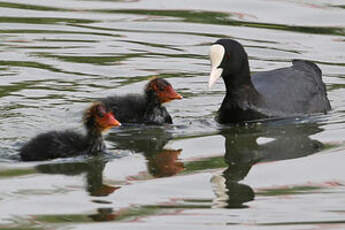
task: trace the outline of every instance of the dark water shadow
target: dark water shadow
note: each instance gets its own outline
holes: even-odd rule
[[[229,167],[222,173],[223,180],[215,181],[217,198],[220,203],[219,206],[230,208],[239,208],[248,207],[242,204],[255,198],[254,190],[248,185],[243,184],[238,182],[245,178],[254,164],[261,162],[278,161],[303,157],[320,151],[325,148],[324,144],[316,140],[311,139],[310,136],[320,132],[323,130],[317,123],[279,125],[275,121],[264,125],[251,124],[248,126],[241,126],[228,128],[221,131],[221,135],[225,136],[225,161]],[[218,191],[224,189],[226,191]]]
[[[85,174],[86,186],[86,190],[90,196],[101,197],[107,196],[113,193],[121,187],[117,187],[104,184],[103,179],[103,171],[107,162],[104,158],[93,157],[86,161],[80,162],[72,162],[54,163],[42,164],[35,167],[36,170],[41,173],[52,174],[60,174],[70,176]]]

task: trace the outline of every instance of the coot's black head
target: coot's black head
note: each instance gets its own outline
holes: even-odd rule
[[[217,80],[222,76],[225,82],[230,81],[233,83],[240,82],[244,80],[248,81],[249,75],[249,71],[248,58],[246,53],[242,45],[238,42],[234,40],[230,39],[218,39],[210,48],[209,56],[211,63],[211,71],[209,79],[209,87],[212,87]]]
[[[121,125],[119,121],[116,120],[112,112],[109,111],[103,103],[99,102],[96,102],[90,106],[85,112],[83,117],[84,123],[87,129],[90,130],[96,131],[101,133],[102,132],[112,127]]]
[[[160,78],[154,78],[146,85],[145,89],[145,93],[150,99],[150,97],[154,97],[158,99],[160,103],[163,103],[168,102],[172,100],[178,99],[182,99],[182,96],[178,93],[177,93],[169,82],[164,79]]]

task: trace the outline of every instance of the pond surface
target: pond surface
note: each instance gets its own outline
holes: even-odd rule
[[[231,1],[225,0],[207,1],[111,0],[97,1],[91,0],[31,1],[0,1],[0,225],[0,229],[230,229],[298,230],[303,229],[345,229],[345,1],[318,0],[253,0]],[[206,89],[209,71],[208,48],[211,43],[222,37],[234,38],[242,43],[248,52],[252,72],[289,66],[291,59],[306,59],[316,62],[322,70],[332,108],[329,114],[303,118],[296,118],[237,126],[222,126],[215,123],[214,117],[224,95],[224,86],[221,81],[211,90]],[[68,128],[82,130],[81,114],[91,101],[109,95],[141,91],[148,79],[155,75],[167,78],[185,99],[169,103],[167,107],[174,120],[174,124],[161,127],[137,126],[115,128],[109,132],[106,139],[110,154],[106,156],[69,158],[43,162],[25,163],[18,161],[18,148],[33,136],[41,132],[54,129],[60,130]]]

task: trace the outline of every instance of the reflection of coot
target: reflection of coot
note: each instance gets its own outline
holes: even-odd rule
[[[115,187],[103,184],[103,171],[106,163],[104,160],[100,159],[93,158],[93,159],[86,162],[70,162],[66,163],[44,164],[36,166],[37,170],[42,173],[53,174],[74,175],[78,175],[84,173],[86,173],[87,190],[91,196],[106,196],[112,193],[120,187]]]
[[[228,197],[227,204],[227,208],[238,208],[247,207],[242,204],[249,201],[254,200],[255,195],[253,190],[252,189],[252,188],[247,185],[227,180],[226,182],[227,194],[229,198]]]
[[[248,186],[243,184],[239,184],[238,181],[242,180],[248,173],[253,165],[258,162],[263,162],[290,159],[301,157],[318,152],[324,146],[319,142],[308,137],[321,131],[317,124],[310,123],[308,124],[295,124],[281,125],[278,123],[273,122],[262,125],[254,124],[247,126],[232,127],[228,129],[224,129],[221,133],[226,138],[225,145],[226,152],[225,155],[225,160],[229,167],[223,173],[223,177],[225,181],[222,182],[225,186],[227,196],[226,201],[228,208],[234,208],[243,207],[242,203],[249,201],[254,199],[254,191]],[[261,144],[258,143],[258,137],[270,138]]]
[[[253,200],[255,196],[255,194],[251,187],[247,185],[239,183],[228,178],[227,178],[225,173],[223,176],[215,176],[211,179],[211,183],[213,184],[215,191],[217,197],[214,202],[214,206],[218,207],[229,208],[246,208],[247,206],[242,204],[244,203]]]
[[[222,131],[222,135],[226,138],[225,146],[226,150],[225,159],[229,166],[226,172],[231,175],[232,180],[242,180],[247,174],[254,163],[258,162],[262,162],[282,160],[298,158],[312,154],[320,150],[323,146],[323,144],[316,140],[312,140],[309,136],[322,131],[315,123],[303,124],[276,125],[272,124],[259,125],[255,125],[247,127],[236,127]],[[266,143],[258,144],[258,138],[268,138]]]
[[[132,126],[134,127],[125,127],[125,129],[121,129],[118,131],[110,134],[108,140],[116,144],[116,149],[120,149],[129,150],[136,153],[143,153],[148,162],[147,163],[148,170],[152,176],[157,177],[165,177],[172,176],[180,172],[185,168],[183,162],[178,161],[178,157],[182,150],[177,148],[177,150],[164,148],[164,147],[172,137],[164,128],[158,127],[139,126],[141,127]]]

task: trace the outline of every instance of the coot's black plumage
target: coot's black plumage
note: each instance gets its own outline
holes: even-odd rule
[[[309,61],[303,60],[293,60],[291,67],[277,69],[256,73],[250,76],[250,73],[247,55],[242,45],[237,41],[230,39],[220,39],[213,44],[210,49],[210,56],[212,68],[209,81],[210,88],[221,75],[223,79],[226,87],[226,95],[219,110],[216,118],[219,123],[233,123],[272,117],[281,117],[298,116],[308,114],[321,113],[325,113],[331,109],[329,101],[327,97],[326,88],[322,80],[322,74],[320,68],[315,64]]]
[[[113,112],[108,112],[105,106],[101,103],[95,103],[84,113],[84,124],[87,131],[86,136],[69,130],[65,131],[53,131],[41,134],[35,137],[25,144],[20,150],[20,156],[23,161],[34,161],[47,160],[56,158],[69,157],[86,154],[90,155],[105,151],[105,146],[102,134],[102,132],[114,126],[117,126],[121,124],[114,118]]]
[[[172,119],[166,108],[162,104],[170,101],[176,99],[182,99],[182,96],[175,91],[169,82],[164,79],[160,78],[154,78],[146,85],[144,91],[144,95],[140,94],[132,94],[120,96],[117,95],[108,97],[100,100],[113,111],[117,118],[121,123],[131,123],[154,124],[160,125],[163,124],[172,124]]]

